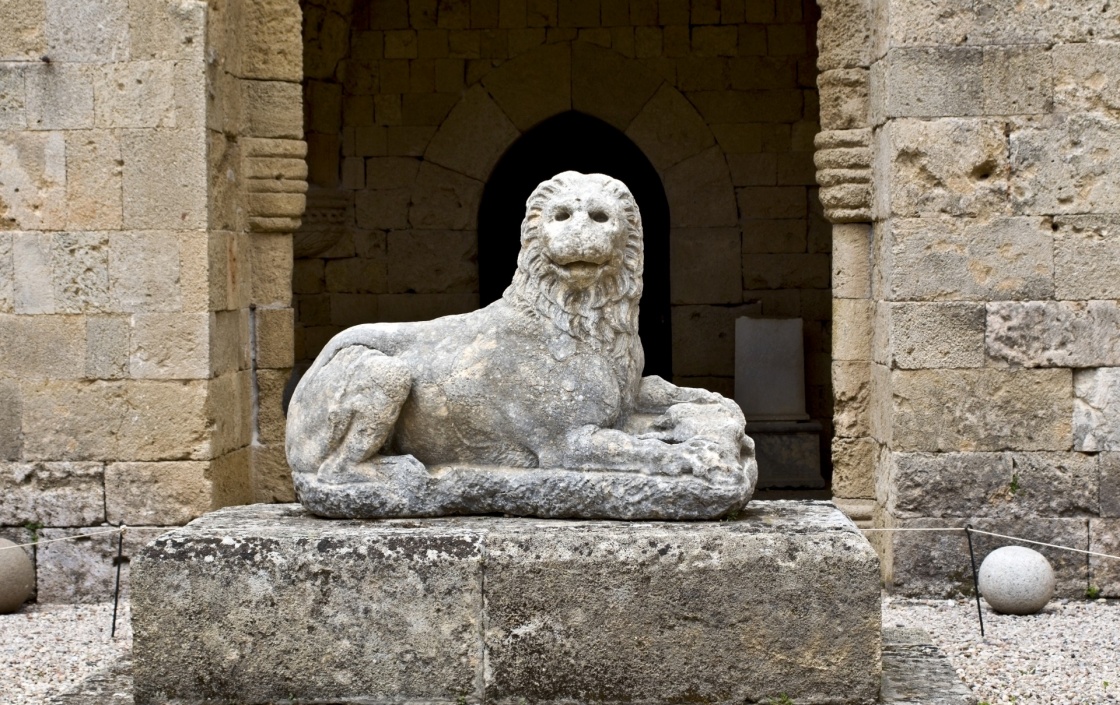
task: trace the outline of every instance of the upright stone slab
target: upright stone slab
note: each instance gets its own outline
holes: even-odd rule
[[[318,519],[296,505],[261,505],[216,511],[154,541],[132,565],[136,705],[203,700],[242,704],[274,702],[487,703],[737,703],[766,701],[783,693],[799,704],[873,703],[878,695],[880,668],[879,568],[874,551],[854,526],[828,502],[767,502],[751,504],[737,521],[684,523],[535,520],[484,517],[369,521]]]

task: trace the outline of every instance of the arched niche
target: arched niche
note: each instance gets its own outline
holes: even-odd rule
[[[566,111],[546,119],[524,133],[508,148],[495,165],[484,187],[478,214],[478,255],[480,304],[485,305],[499,298],[512,279],[520,246],[520,227],[528,197],[539,183],[567,170],[607,174],[624,182],[634,195],[642,216],[645,239],[644,289],[641,304],[639,327],[646,358],[645,374],[655,374],[672,379],[672,354],[669,245],[670,219],[669,204],[658,172],[640,148],[621,131],[601,119],[576,111]]]

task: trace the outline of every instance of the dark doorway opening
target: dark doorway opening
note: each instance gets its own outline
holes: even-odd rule
[[[606,174],[624,182],[634,195],[641,213],[644,232],[644,287],[640,307],[639,329],[646,359],[644,372],[672,380],[672,347],[669,284],[669,206],[658,173],[645,155],[624,133],[607,123],[586,114],[570,111],[550,118],[527,131],[509,148],[496,165],[483,191],[478,217],[478,251],[480,303],[484,306],[499,298],[514,276],[520,245],[520,227],[528,197],[539,183],[566,170]]]

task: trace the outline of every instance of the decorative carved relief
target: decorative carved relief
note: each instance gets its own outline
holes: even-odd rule
[[[867,222],[871,220],[872,179],[871,158],[871,128],[845,130],[823,131],[816,136],[814,161],[817,169],[817,182],[821,186],[820,197],[827,218],[834,223]]]
[[[294,233],[299,227],[306,204],[307,181],[306,144],[303,140],[264,138],[244,138],[243,143],[245,184],[250,230],[254,232],[271,233]]]
[[[293,250],[295,259],[313,257],[331,248],[341,239],[350,221],[348,217],[348,208],[352,200],[347,193],[333,190],[321,190],[317,189],[307,192],[307,204],[300,227],[294,234]]]

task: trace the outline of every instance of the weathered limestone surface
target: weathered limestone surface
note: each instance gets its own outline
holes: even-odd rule
[[[902,451],[925,451],[1068,450],[1072,445],[1073,394],[1072,371],[1067,369],[1023,370],[977,369],[973,370],[904,370],[891,372],[891,414],[887,417],[894,449]],[[1107,420],[1101,419],[1094,427],[1109,428]],[[1108,399],[1098,393],[1093,400]]]
[[[1003,302],[987,304],[986,345],[988,355],[1024,367],[1060,367],[1083,368],[1120,366],[1120,305],[1115,301],[1086,301],[1075,302],[1033,301],[1020,303]]]
[[[1087,451],[1120,450],[1120,367],[1077,370],[1074,374],[1074,390],[1076,397],[1074,405],[1073,422],[1074,447],[1078,450]]]
[[[836,509],[825,503],[769,502],[752,505],[737,521],[717,523],[615,523],[476,518],[367,522],[320,520],[293,504],[220,510],[160,538],[133,561],[134,668],[137,704],[208,698],[248,703],[290,698],[327,701],[368,698],[384,702],[671,702],[693,697],[719,703],[764,701],[783,692],[798,703],[873,703],[878,693],[880,622],[878,561],[864,538]]]
[[[961,682],[953,665],[945,654],[930,639],[924,631],[915,629],[883,628],[883,680],[880,693],[880,702],[884,705],[975,705],[976,700],[968,686]]]
[[[880,481],[880,500],[892,516],[904,518],[931,517],[1095,517],[1100,507],[1097,488],[1101,487],[1097,457],[1080,453],[1037,452],[985,453],[894,453]]]
[[[300,502],[322,517],[365,518],[494,513],[550,517],[645,519],[705,519],[736,511],[748,501],[758,476],[753,444],[744,434],[744,414],[734,402],[707,390],[678,387],[655,376],[641,378],[644,357],[637,329],[643,260],[643,236],[637,204],[625,185],[609,176],[565,172],[537,186],[527,202],[517,274],[501,300],[470,314],[404,324],[370,324],[353,327],[332,339],[297,385],[288,410],[286,448]]]

